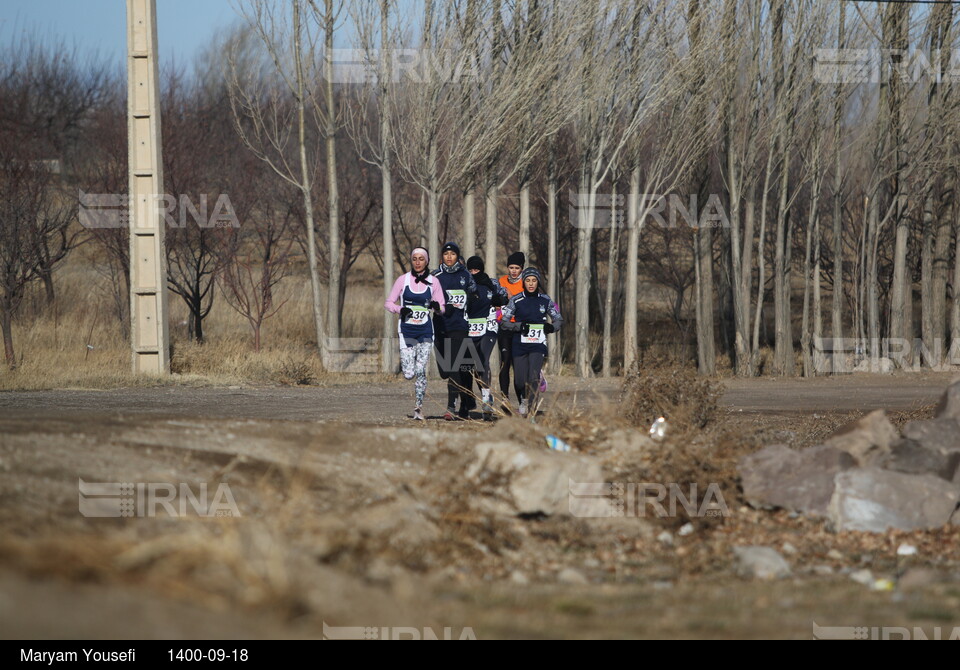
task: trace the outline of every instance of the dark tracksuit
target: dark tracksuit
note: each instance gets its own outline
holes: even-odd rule
[[[468,300],[467,311],[469,335],[477,354],[477,364],[474,370],[474,377],[481,391],[490,388],[491,375],[490,356],[498,340],[497,308],[506,305],[508,301],[508,295],[505,289],[491,280],[486,274],[480,272],[473,277],[477,285],[477,291]],[[486,407],[484,411],[490,411]]]
[[[465,314],[468,298],[476,293],[477,289],[473,277],[459,261],[452,267],[442,265],[431,274],[437,278],[444,293],[446,301],[446,307],[443,314],[436,317],[434,323],[436,331],[435,341],[438,367],[441,377],[448,381],[448,396],[447,409],[451,411],[455,408],[457,394],[461,397],[461,411],[471,403],[472,371],[476,361],[468,335],[468,326]]]
[[[547,352],[546,338],[543,325],[548,323],[548,315],[554,332],[559,331],[563,324],[563,320],[555,304],[546,294],[538,292],[533,294],[528,293],[524,290],[512,298],[504,309],[500,327],[513,333],[512,347],[515,389],[520,400],[528,399],[531,411],[535,410],[539,384],[540,375]]]

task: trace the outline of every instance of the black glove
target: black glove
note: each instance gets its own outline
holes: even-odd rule
[[[521,322],[521,334],[524,336],[529,336],[530,332],[530,325],[532,324],[525,322]]]
[[[408,307],[405,306],[401,308],[399,313],[401,320],[406,321],[408,317],[412,314],[412,310]]]
[[[440,306],[438,302],[436,301],[432,301],[429,303],[429,307],[436,312],[440,312]]]
[[[544,332],[547,334],[552,334],[556,330],[552,323],[545,323],[543,327]]]
[[[507,305],[509,302],[509,296],[504,296],[498,293],[493,296],[491,303],[493,307],[497,307]]]

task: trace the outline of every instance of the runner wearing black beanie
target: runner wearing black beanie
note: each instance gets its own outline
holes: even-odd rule
[[[442,248],[442,264],[431,274],[438,279],[445,296],[446,307],[442,315],[436,317],[434,323],[437,334],[434,341],[437,351],[437,359],[440,376],[448,381],[448,398],[444,420],[454,420],[456,416],[469,419],[469,412],[476,404],[470,391],[473,383],[472,371],[476,361],[476,353],[469,337],[466,310],[468,298],[476,293],[477,287],[472,277],[463,265],[458,245],[448,241]],[[456,405],[458,395],[460,399],[460,408],[458,413]]]
[[[563,324],[563,320],[552,299],[539,289],[543,279],[536,268],[526,268],[522,274],[523,291],[512,298],[503,311],[501,330],[511,333],[513,340],[513,350],[515,381],[515,389],[520,400],[519,411],[520,417],[535,416],[538,404],[540,371],[547,354],[546,335],[558,331]]]
[[[501,307],[507,304],[509,297],[506,290],[484,273],[484,264],[482,258],[474,256],[467,260],[467,267],[477,285],[477,292],[468,298],[467,317],[470,338],[478,355],[473,375],[481,394],[483,419],[490,422],[493,410],[490,386],[491,377],[490,356],[497,343],[499,325],[497,320]]]
[[[500,390],[503,397],[502,410],[506,413],[510,413],[509,401],[510,383],[510,375],[513,365],[512,348],[513,338],[512,333],[500,328],[498,336],[498,346],[500,358],[499,381]],[[499,283],[507,292],[508,296],[512,297],[523,291],[521,276],[525,263],[525,256],[523,252],[517,251],[509,255],[507,261],[507,274],[499,277]]]

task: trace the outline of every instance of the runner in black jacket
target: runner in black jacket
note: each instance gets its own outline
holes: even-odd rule
[[[498,318],[501,307],[507,304],[509,298],[506,290],[484,273],[484,263],[481,257],[474,256],[467,260],[467,267],[477,285],[477,292],[469,297],[467,307],[468,334],[477,353],[477,363],[474,369],[474,378],[481,392],[483,420],[490,421],[493,417],[492,397],[490,386],[491,379],[490,356],[498,340]]]
[[[512,298],[502,312],[501,329],[513,332],[513,361],[515,389],[520,400],[519,415],[526,418],[528,412],[535,416],[538,401],[540,373],[547,354],[546,335],[558,331],[564,322],[552,299],[540,291],[541,277],[538,269],[527,267],[522,274],[524,290]]]
[[[470,389],[472,385],[472,373],[476,356],[468,336],[468,325],[466,319],[467,298],[477,292],[476,283],[461,261],[459,246],[449,241],[442,248],[442,265],[431,274],[438,279],[445,296],[446,306],[443,314],[435,318],[437,360],[440,376],[448,381],[448,400],[444,420],[454,420],[456,414],[461,418],[469,418],[469,412],[475,405]],[[460,398],[460,410],[455,409],[458,394]]]

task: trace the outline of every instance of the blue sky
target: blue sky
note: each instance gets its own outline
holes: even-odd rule
[[[121,69],[126,67],[126,0],[0,0],[0,45],[10,44],[26,31],[42,39],[62,39],[70,46],[75,46],[82,52],[95,52]],[[175,58],[178,64],[189,65],[196,54],[216,32],[228,29],[239,18],[229,0],[157,0],[158,37],[161,62],[168,62]]]

